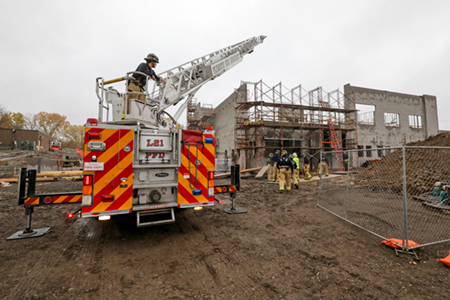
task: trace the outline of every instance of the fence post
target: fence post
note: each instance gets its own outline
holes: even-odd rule
[[[408,222],[407,217],[408,219],[407,208],[407,187],[406,166],[406,155],[405,146],[403,146],[402,149],[403,177],[403,241],[403,250],[409,251],[408,242]]]
[[[349,177],[350,173],[349,172],[349,167],[347,170],[347,177],[346,192],[346,196],[344,202],[345,200],[344,209],[344,217],[346,221],[347,219],[348,202],[349,196]]]

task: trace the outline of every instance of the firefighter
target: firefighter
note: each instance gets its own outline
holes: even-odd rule
[[[273,163],[274,161],[273,168],[273,172],[274,170],[273,177],[274,181],[279,181],[278,175],[278,171],[277,164],[280,158],[280,150],[276,150],[276,152],[274,156],[272,158]]]
[[[308,157],[306,153],[303,154],[304,170],[304,179],[307,180],[311,179],[312,177],[309,172],[310,170],[310,162]]]
[[[319,175],[321,175],[323,170],[323,172],[325,176],[329,176],[328,171],[329,173],[329,164],[328,160],[326,156],[326,153],[322,153],[319,164]]]
[[[133,74],[128,82],[128,99],[136,99],[145,102],[145,95],[143,94],[145,86],[146,86],[147,80],[146,76],[137,73],[133,73]],[[158,83],[163,81],[162,77],[157,76],[154,70],[153,70],[159,62],[159,58],[153,53],[151,53],[143,60],[147,61],[142,63],[137,67],[136,71],[147,74],[151,79],[158,82]],[[129,107],[129,104],[124,106],[124,109],[122,114],[122,118],[126,117],[125,116],[125,108],[126,106],[128,111]],[[137,92],[139,93],[132,93]]]
[[[270,182],[274,181],[274,176],[273,178],[274,171],[273,166],[274,162],[272,161],[273,153],[270,153],[269,156],[268,160],[267,158],[267,162],[268,170],[267,168],[268,176],[268,181]]]
[[[299,174],[300,168],[299,159],[297,153],[294,152],[293,155],[294,168],[293,171],[293,182],[296,188],[297,190],[298,188],[299,178]]]
[[[286,150],[283,150],[282,155],[278,162],[277,163],[277,168],[279,172],[279,187],[280,193],[283,193],[285,184],[286,184],[286,189],[289,191],[291,188],[290,173],[292,169],[293,171],[293,166],[287,154],[288,154]]]
[[[345,171],[348,171],[348,162],[349,158],[348,153],[347,151],[344,151],[343,158],[344,167]]]
[[[290,178],[293,179],[293,169],[295,169],[295,164],[293,160],[293,154],[290,154],[289,157],[289,159],[293,167],[293,168],[290,173]]]

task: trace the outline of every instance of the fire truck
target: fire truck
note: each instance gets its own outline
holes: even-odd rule
[[[192,98],[203,85],[221,75],[242,61],[244,56],[253,52],[254,48],[265,40],[266,36],[256,36],[191,61],[157,75],[164,80],[157,83],[147,76],[144,90],[141,94],[145,95],[144,101],[131,98],[127,91],[130,77],[135,74],[147,75],[136,71],[129,72],[123,77],[106,81],[100,77],[96,79],[96,91],[99,111],[97,118],[88,118],[85,127],[85,138],[83,162],[83,179],[82,192],[42,194],[35,194],[36,171],[22,169],[20,175],[18,204],[25,206],[26,229],[11,236],[7,240],[41,236],[51,228],[31,229],[31,217],[34,207],[58,204],[81,204],[79,211],[81,218],[96,218],[107,221],[112,216],[135,213],[137,227],[148,226],[170,223],[175,221],[174,209],[199,209],[214,205],[216,193],[230,193],[233,201],[229,213],[241,213],[246,211],[234,207],[234,200],[239,189],[239,165],[232,166],[231,185],[214,185],[215,159],[215,133],[213,127],[208,127],[203,131],[178,129],[176,125],[178,119]],[[165,109],[181,102],[181,106],[172,117]],[[124,92],[120,92],[115,85],[124,83]]]
[[[50,152],[51,151],[61,150],[61,142],[51,142],[50,148]]]

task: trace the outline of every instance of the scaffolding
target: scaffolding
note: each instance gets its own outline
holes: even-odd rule
[[[262,80],[257,82],[241,82],[241,87],[234,92],[241,91],[236,97],[235,106],[235,149],[246,158],[246,167],[259,167],[264,165],[269,153],[273,153],[277,150],[287,150],[291,153],[296,152],[300,154],[307,152],[310,157],[317,156],[319,151],[332,151],[338,144],[341,150],[357,149],[357,110],[351,109],[348,101],[353,102],[337,89],[331,92],[326,92],[320,87],[309,91],[299,85],[291,89],[286,88],[281,82],[273,87],[268,86]]]
[[[206,126],[210,126],[212,122],[212,118],[215,116],[214,109],[212,104],[204,104],[197,102],[197,98],[191,98],[188,103],[187,110],[187,130],[205,130]]]

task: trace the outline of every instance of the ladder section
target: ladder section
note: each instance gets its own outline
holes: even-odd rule
[[[343,170],[344,168],[343,160],[341,150],[340,143],[337,138],[333,123],[331,120],[332,119],[329,119],[327,120],[330,131],[331,141],[332,144],[335,152],[336,153],[336,157],[339,167],[340,170]]]

